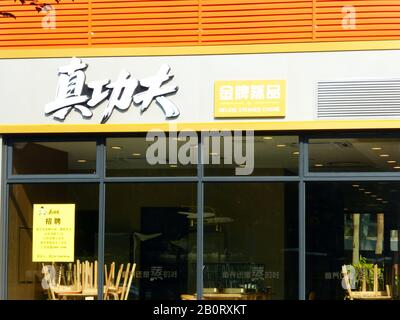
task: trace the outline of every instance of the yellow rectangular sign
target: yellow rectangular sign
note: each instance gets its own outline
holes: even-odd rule
[[[75,204],[33,204],[33,235],[32,258],[33,262],[74,262],[74,256],[75,224]]]
[[[265,117],[284,117],[286,105],[286,80],[233,80],[231,81],[216,81],[214,92],[214,118],[231,118],[238,117],[242,118]]]

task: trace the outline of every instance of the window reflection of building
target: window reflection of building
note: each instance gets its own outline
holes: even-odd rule
[[[329,276],[340,272],[342,265],[349,265],[354,266],[356,271],[360,268],[367,268],[367,264],[371,266],[376,264],[382,273],[379,279],[379,290],[385,290],[386,284],[391,286],[395,296],[398,289],[394,280],[398,267],[398,252],[396,232],[399,228],[398,210],[396,208],[397,201],[395,197],[400,190],[398,182],[329,182],[324,183],[310,183],[307,196],[307,222],[307,277],[309,290],[314,292],[319,299],[343,299],[345,292],[342,286],[341,278]],[[362,274],[355,274],[355,290],[362,290]],[[372,281],[367,277],[372,277],[372,271],[366,271],[367,283]]]
[[[207,184],[205,190],[205,201],[207,205],[216,208],[216,212],[226,217],[219,220],[214,220],[214,224],[205,224],[204,247],[204,288],[216,288],[219,292],[241,287],[246,291],[266,292],[272,289],[274,299],[290,298],[296,289],[290,274],[295,272],[296,264],[290,264],[297,259],[297,252],[289,249],[296,247],[297,243],[296,232],[292,232],[297,228],[297,217],[293,216],[297,208],[297,185],[276,183],[268,184],[251,183],[245,184],[227,183],[225,184]],[[217,223],[223,221],[227,223]]]

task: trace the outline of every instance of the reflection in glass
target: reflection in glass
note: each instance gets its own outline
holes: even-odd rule
[[[12,165],[13,174],[94,174],[96,171],[96,142],[81,141],[77,142],[15,142],[13,145],[13,156]]]
[[[391,289],[392,293],[398,296],[398,285],[394,280],[398,275],[399,252],[397,235],[400,227],[398,199],[400,194],[400,185],[396,182],[332,182],[328,183],[308,183],[307,188],[307,228],[306,232],[307,250],[307,293],[318,299],[343,299],[347,294],[342,281],[342,268],[344,264],[349,272],[353,267],[354,274],[349,275],[351,287],[354,292],[374,290],[374,265],[377,265],[377,273],[378,279],[377,290],[386,292],[387,284]]]
[[[175,135],[171,138],[164,136],[146,141],[146,137],[114,138],[108,138],[106,144],[106,174],[111,177],[134,176],[195,176],[197,172],[196,170],[197,156],[197,136],[191,139]],[[180,162],[179,151],[187,150],[188,156],[183,157],[195,160],[188,163]]]
[[[214,183],[205,185],[204,255],[204,295],[209,298],[223,299],[224,294],[235,293],[241,295],[239,299],[298,299],[298,190],[297,184],[285,183]]]
[[[400,172],[400,150],[399,146],[400,140],[393,138],[332,138],[328,139],[309,139],[309,168],[310,172]]]
[[[135,275],[130,291],[129,299],[142,300],[164,299],[179,300],[182,294],[196,292],[196,227],[192,220],[196,217],[196,184],[178,183],[156,184],[107,184],[106,189],[105,264],[110,271],[111,264],[115,261],[116,266],[136,263]]]
[[[205,175],[214,176],[221,176],[238,175],[237,168],[251,167],[253,169],[244,175],[263,176],[292,176],[298,174],[299,151],[298,140],[298,136],[284,136],[256,135],[250,139],[243,131],[241,139],[234,140],[234,134],[227,131],[219,137],[213,136],[207,140],[206,151]],[[212,139],[217,138],[219,142],[213,144]]]
[[[53,280],[55,285],[72,287],[77,281],[72,269],[77,260],[94,263],[97,259],[98,213],[98,184],[15,184],[10,186],[8,213],[8,299],[29,300],[50,298],[49,291],[43,284],[42,262],[32,262],[33,236],[33,204],[75,204],[74,263],[64,262],[42,261],[45,266],[53,266],[55,271]],[[58,223],[54,220],[49,223]],[[58,241],[56,238],[49,241]]]

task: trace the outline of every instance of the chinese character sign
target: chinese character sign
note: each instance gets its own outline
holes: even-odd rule
[[[237,81],[215,81],[214,104],[214,115],[216,118],[255,117],[284,117],[286,104],[286,80],[239,80]]]
[[[75,204],[33,204],[33,234],[32,257],[32,262],[74,262],[74,256],[75,224]]]
[[[73,57],[69,64],[58,69],[58,82],[55,100],[45,105],[45,115],[53,115],[54,119],[63,121],[72,110],[79,112],[83,118],[91,118],[93,115],[92,109],[96,108],[99,104],[107,100],[107,105],[102,114],[101,123],[105,123],[111,116],[114,110],[125,111],[133,104],[140,108],[141,113],[148,109],[154,100],[159,106],[167,119],[178,117],[180,113],[178,109],[174,104],[167,96],[176,93],[179,87],[172,85],[163,85],[170,81],[173,77],[170,66],[166,65],[162,65],[156,74],[142,79],[137,79],[126,70],[122,70],[115,82],[108,79],[96,80],[86,84],[85,70],[88,64],[82,63],[80,59]]]
[[[45,108],[45,113],[53,113],[55,118],[59,120],[64,120],[65,118],[72,109],[75,109],[81,113],[83,117],[91,117],[92,113],[89,108],[85,106],[86,103],[89,99],[88,95],[82,95],[85,83],[85,75],[84,71],[88,65],[82,63],[78,58],[73,58],[68,66],[59,67],[59,76],[57,88],[56,99],[52,102],[47,104]]]

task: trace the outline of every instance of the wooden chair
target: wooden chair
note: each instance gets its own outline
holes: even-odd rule
[[[94,294],[94,296],[97,292],[97,261],[92,262],[86,261],[81,263],[81,269],[81,283],[82,293],[90,294]]]
[[[110,299],[109,298],[109,294],[108,293],[113,281],[115,273],[115,262],[112,262],[110,266],[110,270],[108,274],[107,271],[107,267],[106,263],[104,266],[105,284],[103,295],[103,299],[106,300]]]
[[[351,289],[350,282],[346,266],[343,264],[342,269],[343,280],[346,292],[346,298],[353,300],[391,300],[392,298],[391,289],[389,285],[386,285],[386,291],[378,291],[378,269],[377,265],[374,265],[374,274],[373,291],[366,291],[366,284],[365,275],[363,276],[362,283],[362,291],[354,291]]]
[[[131,271],[129,274],[129,278],[128,283],[125,288],[124,286],[123,289],[123,295],[121,295],[121,300],[128,300],[128,298],[132,282],[135,274],[136,264],[137,263],[133,263],[131,270]],[[126,273],[125,277],[127,278],[128,275]]]
[[[133,264],[131,270],[130,268],[130,264],[129,262],[126,268],[124,279],[120,296],[120,300],[127,300],[129,295],[130,289],[134,276],[136,267],[136,263]]]
[[[96,296],[98,291],[98,273],[97,271],[98,265],[97,261],[92,262],[86,261],[82,262],[78,259],[72,268],[73,270],[73,285],[67,286],[62,286],[60,285],[56,286],[52,285],[49,290],[49,298],[56,299],[55,292],[62,292],[63,294],[70,293],[71,295],[80,293],[84,296]],[[116,267],[115,266],[115,262],[112,262],[108,270],[106,263],[104,266],[105,282],[103,295],[103,299],[107,300],[111,299],[118,300],[127,300],[135,272],[136,264],[132,264],[128,263],[124,273],[124,264],[121,264],[116,277],[115,276]],[[46,273],[46,277],[50,279],[50,275]],[[123,279],[122,287],[119,285]],[[60,279],[58,275],[57,279]]]
[[[118,281],[116,284],[115,281],[115,262],[112,262],[110,266],[110,270],[108,275],[107,272],[107,265],[105,265],[105,278],[106,276],[103,298],[105,300],[109,300],[110,296],[114,298],[114,300],[118,300],[119,299],[118,292],[119,281],[120,281],[122,271],[123,267],[123,264],[121,265],[117,276]]]
[[[105,265],[105,285],[103,298],[108,301],[111,297],[115,300],[127,300],[129,295],[130,288],[134,277],[136,267],[136,263],[132,263],[132,268],[130,268],[131,264],[128,263],[124,273],[124,264],[121,264],[116,278],[115,277],[115,263],[113,262],[110,266],[110,270],[107,274],[107,265]],[[123,277],[124,280],[122,286],[121,288],[120,283]]]

